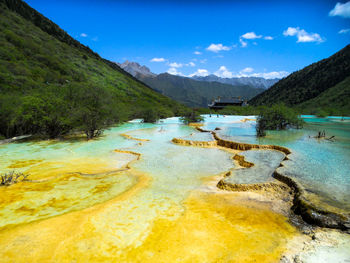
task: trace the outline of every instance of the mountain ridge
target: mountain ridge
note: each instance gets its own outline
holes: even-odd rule
[[[213,74],[206,76],[193,76],[192,78],[196,80],[203,81],[208,81],[212,82],[212,81],[233,85],[248,85],[256,88],[260,88],[267,89],[280,80],[281,79],[274,78],[276,79],[267,79],[260,77],[239,77],[225,78],[219,77]]]
[[[147,76],[156,76],[156,74],[151,72],[151,70],[147,67],[143,65],[142,67],[139,63],[126,60],[124,63],[116,63],[118,66],[135,77],[139,74],[141,74]]]
[[[195,75],[191,77],[185,76],[175,75],[175,76],[191,78],[198,81],[215,82],[236,86],[245,85],[257,88],[267,89],[268,88],[280,80],[280,79],[276,78],[272,79],[266,79],[262,77],[241,77],[223,78],[218,76],[211,74],[207,76],[199,76]],[[139,63],[126,60],[125,62],[121,63],[115,63],[120,67],[132,75],[137,78],[138,75],[142,75],[156,77],[158,74],[153,73],[148,67],[144,65],[140,65]],[[160,73],[161,75],[165,73]]]
[[[118,63],[119,66],[150,87],[159,92],[191,107],[206,107],[215,98],[219,96],[224,97],[242,97],[246,99],[249,99],[262,92],[268,87],[277,81],[277,79],[268,80],[263,78],[251,77],[234,78],[230,79],[226,78],[221,78],[214,75],[210,75],[207,77],[190,77],[174,75],[167,73],[156,74],[151,72],[149,68],[145,66],[141,66],[139,63],[126,60],[124,63]]]
[[[217,82],[198,81],[191,78],[184,77],[168,74],[170,73],[163,73],[153,77],[149,77],[142,75],[137,75],[138,78],[161,93],[170,97],[190,107],[205,107],[215,98],[219,96],[224,97],[241,97],[248,99],[263,91],[264,90],[245,85],[240,85],[234,86]]]
[[[329,108],[338,108],[350,112],[349,106],[350,102],[346,103],[345,101],[350,101],[350,94],[346,92],[340,95],[338,86],[334,91],[333,100],[329,101],[326,96],[322,96],[323,93],[329,91],[334,88],[340,83],[350,76],[350,45],[347,45],[342,49],[329,57],[314,63],[304,68],[293,73],[281,80],[265,91],[251,99],[249,103],[253,105],[271,105],[275,103],[284,103],[288,106],[307,106],[308,111],[314,108],[322,107],[315,101],[321,102],[315,99],[313,104],[311,100],[321,96],[323,105],[328,105]],[[344,87],[348,89],[348,83],[347,81]],[[344,96],[346,96],[346,100],[344,101]],[[335,98],[339,95],[338,100]]]

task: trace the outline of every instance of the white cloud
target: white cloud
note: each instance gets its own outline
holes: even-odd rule
[[[204,59],[200,60],[200,63],[205,64],[207,61],[207,59]]]
[[[169,63],[169,66],[173,68],[179,68],[183,67],[183,64],[174,62],[173,63]]]
[[[180,72],[178,72],[176,68],[172,67],[168,69],[167,73],[171,74],[172,75],[177,75],[182,76],[184,75]]]
[[[241,44],[241,47],[247,47],[247,42],[245,42],[241,37],[240,40],[239,40]]]
[[[272,71],[274,72],[260,73],[255,73],[248,76],[255,77],[262,77],[266,79],[270,79],[279,78],[279,79],[285,77],[289,75],[289,72],[283,71]]]
[[[338,32],[340,34],[346,34],[350,32],[350,28],[346,29],[343,29]]]
[[[221,66],[214,74],[219,77],[226,78],[231,78],[233,77],[233,73],[228,70],[225,66]]]
[[[199,55],[203,54],[202,53],[198,51],[195,51],[194,54]]]
[[[290,74],[288,73],[290,72],[282,71],[277,71],[258,73],[251,73],[255,70],[251,67],[247,67],[243,69],[237,74],[235,74],[227,69],[225,66],[221,66],[214,74],[219,77],[225,78],[242,77],[261,77],[267,79],[281,78],[285,77]]]
[[[245,34],[241,36],[241,38],[248,39],[255,39],[262,38],[262,35],[256,35],[255,32],[249,32],[245,33]]]
[[[271,40],[275,39],[271,36],[256,35],[256,33],[254,32],[248,32],[240,36],[239,40],[241,45],[241,47],[247,47],[248,43],[247,39],[248,40],[260,39],[262,38],[266,40]],[[254,45],[257,45],[257,42],[253,42]]]
[[[149,61],[151,62],[163,62],[167,61],[163,58],[154,58]]]
[[[253,71],[253,68],[249,67],[247,67],[242,70],[240,71],[243,73],[249,73]]]
[[[81,33],[80,36],[82,37],[86,37],[89,36],[85,33]]]
[[[283,32],[283,35],[286,36],[296,36],[298,40],[297,41],[298,43],[303,42],[317,42],[319,43],[324,41],[324,40],[319,34],[315,33],[309,33],[304,30],[305,29],[300,29],[299,27],[293,28],[295,27],[288,27],[288,29]]]
[[[203,76],[201,77],[207,76],[209,75],[209,71],[205,69],[197,69],[197,71],[192,74],[189,75],[189,77],[198,76]]]
[[[212,44],[206,48],[209,51],[215,52],[216,53],[220,51],[227,51],[231,49],[231,47],[225,46],[221,44]]]
[[[296,28],[292,27],[288,27],[288,29],[283,32],[283,35],[286,36],[293,36],[297,35],[299,28],[300,27]]]
[[[190,62],[186,64],[174,62],[170,63],[167,64],[171,67],[169,68],[181,68],[185,66],[190,67],[194,67],[195,65],[195,63],[191,61],[192,62]]]
[[[350,18],[350,1],[347,2],[343,4],[338,2],[333,9],[329,12],[329,16],[340,16],[346,18]]]

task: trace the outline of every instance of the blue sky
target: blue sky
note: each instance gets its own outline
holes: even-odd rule
[[[350,2],[297,0],[291,1],[276,1],[272,0],[258,1],[238,1],[218,0],[214,1],[186,0],[159,1],[153,0],[122,0],[118,1],[108,0],[25,0],[28,4],[56,23],[72,36],[98,53],[103,57],[116,62],[135,61],[147,66],[155,73],[166,72],[188,76],[195,74],[199,75],[214,74],[224,77],[244,76],[281,77],[331,55],[350,43]]]

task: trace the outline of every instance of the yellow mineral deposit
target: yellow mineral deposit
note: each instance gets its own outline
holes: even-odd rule
[[[200,127],[204,125],[203,123],[190,123],[187,125],[194,127]]]
[[[150,140],[146,139],[136,138],[128,134],[122,134],[120,135],[128,139],[133,140],[144,142],[148,141]]]
[[[277,262],[284,251],[287,240],[297,232],[288,223],[284,216],[271,212],[268,208],[260,207],[252,201],[237,204],[232,196],[228,196],[195,192],[184,201],[184,212],[173,220],[161,218],[155,218],[147,231],[136,241],[127,245],[118,243],[120,236],[127,235],[129,230],[132,226],[127,222],[121,225],[115,225],[113,218],[107,218],[108,211],[115,207],[116,203],[129,200],[141,190],[149,185],[148,177],[141,177],[138,183],[130,190],[107,202],[93,207],[44,220],[2,231],[0,235],[0,257],[6,262],[98,262],[102,261],[111,262],[247,262]],[[110,224],[110,228],[102,229],[98,226]],[[27,253],[18,253],[19,248]],[[113,228],[114,232],[110,233]]]
[[[250,118],[245,118],[241,120],[241,122],[245,122],[243,123],[250,121],[256,121],[256,119]]]
[[[8,168],[18,167],[25,168],[31,181],[24,182],[1,188],[0,201],[0,262],[278,262],[287,245],[288,240],[299,234],[288,222],[287,217],[275,212],[263,202],[248,198],[244,201],[236,199],[237,193],[218,190],[212,181],[218,179],[218,174],[224,174],[225,170],[212,175],[212,179],[206,174],[192,179],[186,170],[181,170],[192,164],[186,159],[197,152],[204,156],[205,152],[220,156],[220,160],[233,165],[232,156],[237,153],[231,149],[225,151],[219,150],[214,147],[205,149],[194,147],[185,147],[171,144],[165,132],[160,132],[156,129],[143,130],[147,136],[154,136],[144,145],[137,145],[128,148],[111,150],[104,159],[103,155],[79,157],[78,150],[57,160],[43,158],[14,161],[8,164]],[[147,165],[149,153],[144,153],[152,143],[157,147],[168,147],[175,159],[164,159],[164,171],[146,172],[136,165],[142,162]],[[185,190],[170,183],[166,185],[168,173],[174,173],[179,179],[199,184]],[[173,163],[172,160],[181,160],[185,166]],[[198,167],[204,174],[208,168]],[[202,190],[208,188],[216,189],[211,191]],[[133,134],[143,134],[136,130]],[[81,147],[87,146],[82,142]],[[158,138],[158,142],[152,142]]]

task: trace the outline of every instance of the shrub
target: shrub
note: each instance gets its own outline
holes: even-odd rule
[[[161,119],[174,116],[174,114],[170,109],[163,107],[158,107],[158,111],[157,109],[159,116],[160,120]]]
[[[328,114],[325,110],[321,109],[318,109],[315,114],[318,118],[319,117],[323,118],[328,116]]]
[[[144,122],[150,123],[154,123],[158,121],[159,120],[159,116],[158,112],[154,109],[153,108],[150,108],[146,109],[146,110],[142,112],[142,117]]]
[[[17,47],[22,48],[24,47],[24,42],[22,38],[21,38],[17,35],[11,31],[10,30],[6,30],[2,33],[4,33],[6,39],[11,43]]]
[[[298,115],[293,109],[289,108],[282,104],[278,104],[270,107],[263,107],[260,109],[260,113],[257,118],[257,122],[256,129],[258,137],[262,137],[266,135],[266,130],[282,130],[286,129],[290,127],[297,128],[301,128],[303,124],[302,119],[298,117]]]
[[[259,107],[249,106],[243,106],[245,107],[239,106],[229,106],[219,111],[220,114],[225,115],[257,115],[259,112]]]
[[[88,140],[101,135],[104,129],[112,123],[113,119],[112,110],[109,106],[111,103],[111,95],[104,89],[100,87],[96,86],[88,86],[84,87],[76,87],[77,97],[73,98],[75,105],[72,112],[74,112],[75,118],[73,118],[73,125],[79,129],[85,132]]]
[[[17,183],[21,181],[25,181],[26,179],[29,175],[25,175],[25,174],[19,172],[11,171],[11,172],[0,175],[0,180],[1,178],[0,185],[1,186],[8,186]]]
[[[196,123],[201,122],[203,121],[203,117],[198,114],[194,109],[192,112],[189,112],[184,115],[186,116],[181,117],[181,121],[186,124],[191,123]]]

